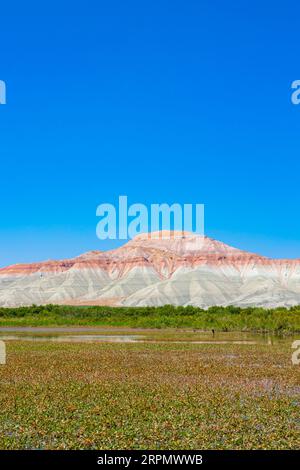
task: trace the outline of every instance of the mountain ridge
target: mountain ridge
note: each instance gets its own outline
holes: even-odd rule
[[[167,303],[178,305],[194,305],[206,308],[212,305],[235,305],[290,306],[300,303],[300,259],[273,259],[232,247],[215,239],[187,232],[156,232],[151,234],[141,234],[114,250],[104,251],[94,250],[70,259],[58,260],[49,260],[44,262],[12,265],[0,269],[0,306],[10,306],[29,305],[33,303],[69,303],[73,304],[88,303],[103,305],[161,305]]]

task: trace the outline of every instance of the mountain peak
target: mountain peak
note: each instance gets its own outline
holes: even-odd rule
[[[191,232],[177,231],[159,231],[140,234],[123,246],[121,251],[135,247],[150,248],[167,251],[174,252],[182,256],[186,254],[189,255],[193,253],[201,256],[206,255],[234,256],[239,255],[243,256],[248,255],[256,256],[242,250],[232,247],[214,239],[206,236]]]
[[[181,239],[197,237],[203,237],[204,236],[193,232],[183,231],[160,230],[160,231],[142,233],[137,235],[133,240],[139,240],[160,239],[168,239],[166,240],[173,239]]]

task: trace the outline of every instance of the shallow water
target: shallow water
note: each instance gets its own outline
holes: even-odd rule
[[[72,343],[97,343],[101,342],[110,343],[148,343],[171,344],[247,344],[251,345],[259,343],[257,341],[245,340],[203,340],[198,341],[190,340],[175,341],[171,340],[167,341],[156,339],[155,340],[147,339],[143,336],[115,335],[112,336],[108,335],[78,335],[70,336],[66,335],[48,336],[43,336],[39,335],[35,336],[23,335],[0,335],[0,340],[7,341],[28,341],[49,342]]]
[[[250,345],[261,344],[270,346],[279,342],[283,342],[290,345],[293,339],[300,339],[292,336],[287,337],[266,333],[256,333],[241,331],[224,332],[220,331],[207,331],[185,328],[180,328],[176,329],[170,328],[160,329],[121,327],[77,326],[43,327],[15,327],[0,327],[0,340],[9,341],[23,341],[46,342],[69,343],[133,343],[186,344],[198,344],[227,345],[225,344]]]
[[[45,336],[38,334],[40,335],[0,335],[0,340],[7,341],[27,341],[50,342],[79,343],[83,342],[94,343],[102,342],[115,343],[133,343],[138,342],[141,336],[123,335],[73,335],[61,335]]]
[[[218,332],[213,335],[209,332],[176,331],[171,332],[167,330],[154,331],[144,330],[146,331],[139,330],[139,333],[145,334],[138,334],[131,330],[122,332],[114,330],[93,329],[95,330],[76,328],[78,329],[62,328],[56,328],[10,328],[0,329],[0,340],[7,341],[23,341],[46,342],[71,343],[143,343],[176,344],[211,344],[220,345],[231,344],[250,345],[261,344],[272,345],[277,339],[273,336],[258,334],[246,334],[242,332],[226,333],[222,332]]]

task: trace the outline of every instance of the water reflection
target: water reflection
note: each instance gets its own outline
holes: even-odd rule
[[[132,335],[75,335],[71,336],[65,335],[50,336],[32,335],[13,335],[1,336],[0,334],[0,339],[4,341],[27,341],[50,342],[80,343],[82,342],[95,343],[99,342],[120,343],[131,343],[138,342],[139,338],[142,338],[142,336]]]
[[[8,327],[0,329],[0,340],[9,341],[23,341],[46,342],[69,343],[143,343],[174,344],[201,344],[224,345],[228,344],[245,345],[249,345],[262,344],[271,346],[277,342],[285,339],[279,338],[269,334],[265,334],[241,332],[217,332],[179,329],[175,330],[162,329],[162,330],[139,329],[135,330],[130,328],[122,331],[113,329],[105,330],[101,328],[96,329],[67,327],[51,328]]]

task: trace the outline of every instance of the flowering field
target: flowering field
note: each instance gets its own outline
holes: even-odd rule
[[[166,342],[125,344],[77,344],[15,341],[7,342],[7,364],[0,367],[0,449],[7,449],[251,449],[294,449],[300,447],[300,368],[291,363],[291,339],[284,339],[271,345],[264,342],[253,344],[195,344]]]

